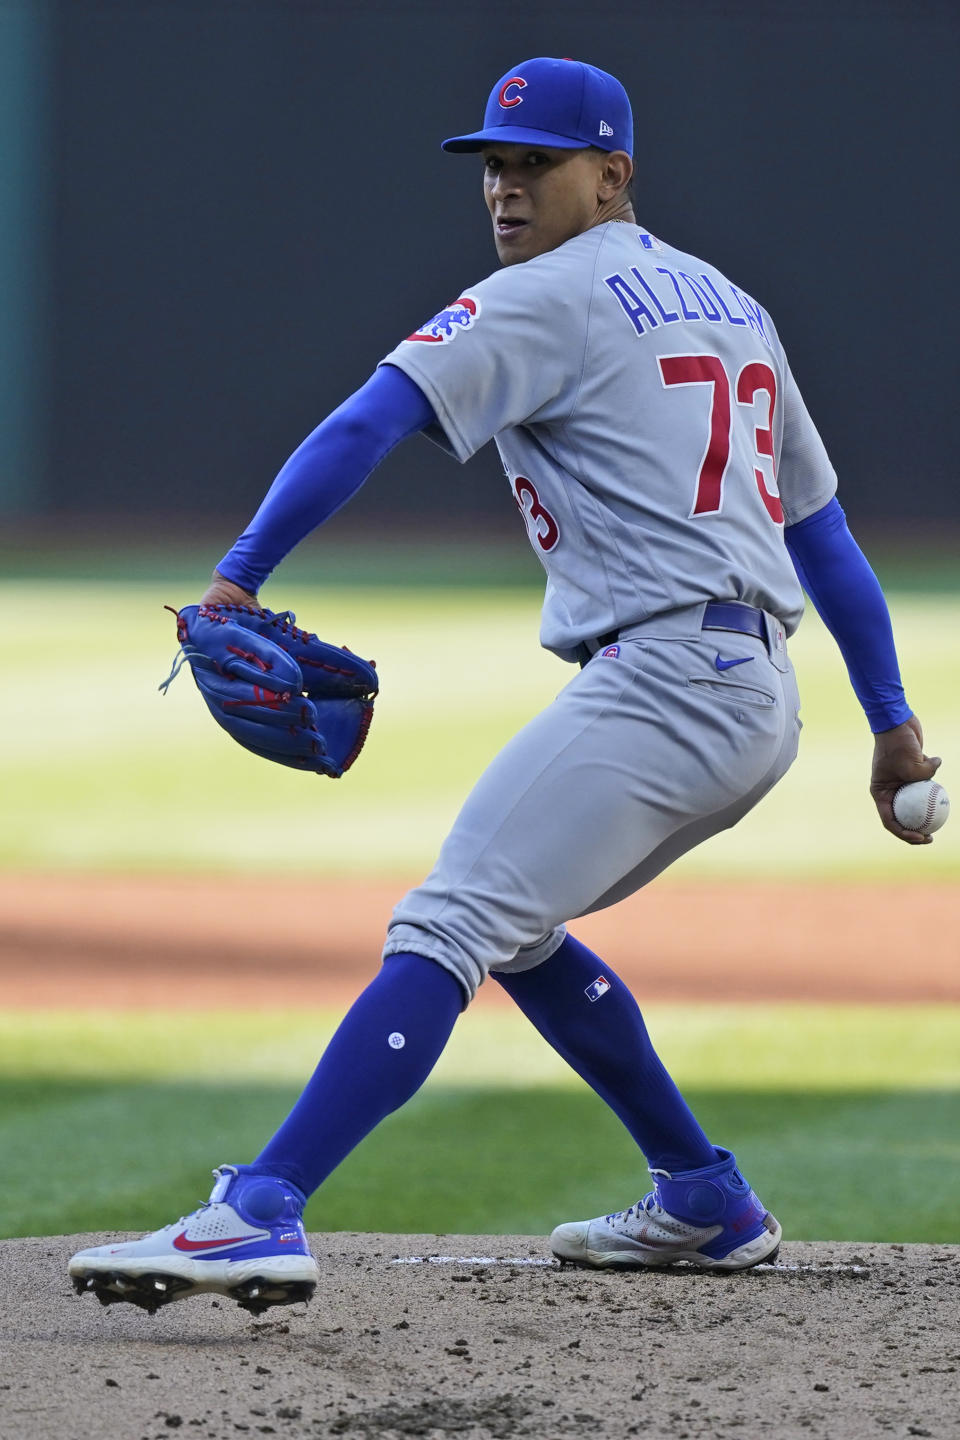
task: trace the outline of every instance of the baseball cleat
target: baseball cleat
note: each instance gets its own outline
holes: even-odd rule
[[[719,1159],[715,1165],[676,1174],[651,1169],[655,1189],[628,1209],[585,1221],[560,1224],[549,1239],[554,1255],[562,1261],[595,1268],[660,1267],[682,1262],[717,1271],[738,1271],[776,1258],[781,1238],[781,1226],[763,1206],[737,1168],[734,1154],[715,1146]]]
[[[273,1177],[247,1173],[244,1167],[225,1165],[213,1171],[216,1181],[209,1200],[189,1215],[139,1240],[81,1250],[69,1261],[69,1273],[77,1294],[93,1293],[103,1306],[126,1301],[153,1313],[162,1306],[195,1294],[208,1293],[225,1295],[256,1316],[271,1306],[310,1300],[320,1274],[309,1250],[301,1217],[306,1198],[295,1186]]]

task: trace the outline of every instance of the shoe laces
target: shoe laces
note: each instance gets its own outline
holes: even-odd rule
[[[194,1210],[163,1227],[156,1233],[161,1233],[174,1229],[195,1215],[201,1214],[203,1210],[210,1208],[214,1202],[208,1199],[199,1204]],[[212,1174],[216,1180],[220,1180],[226,1172],[231,1172],[236,1177],[239,1173],[237,1167],[230,1165],[223,1165],[212,1170]]]
[[[652,1191],[625,1210],[610,1213],[604,1217],[607,1224],[625,1223],[634,1218],[640,1219],[642,1213],[650,1217],[662,1209],[657,1200],[655,1191]]]

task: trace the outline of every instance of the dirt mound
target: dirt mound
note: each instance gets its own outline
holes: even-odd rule
[[[196,1297],[149,1316],[127,1305],[101,1309],[92,1298],[73,1296],[65,1265],[73,1249],[112,1237],[78,1236],[0,1242],[0,1435],[5,1440],[168,1440],[172,1433],[226,1440],[242,1435],[325,1436],[491,1440],[495,1437],[700,1436],[821,1436],[828,1440],[856,1440],[882,1431],[898,1436],[952,1437],[960,1407],[960,1247],[785,1243],[777,1265],[730,1277],[688,1271],[599,1273],[556,1267],[538,1236],[334,1235],[312,1236],[324,1281],[311,1306],[275,1309],[256,1322],[231,1303]]]

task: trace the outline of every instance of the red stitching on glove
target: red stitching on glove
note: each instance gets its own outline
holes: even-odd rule
[[[244,650],[237,646],[231,645],[226,645],[227,652],[238,656],[252,663],[265,672],[273,669],[272,664],[265,661],[253,653]]]
[[[253,692],[254,698],[246,700],[226,700],[222,701],[224,709],[255,708],[263,708],[277,711],[281,709],[291,700],[291,692],[276,692],[254,685]]]
[[[364,712],[353,748],[346,758],[342,763],[342,771],[346,772],[352,765],[359,755],[365,743],[373,719],[373,702],[363,702]],[[334,776],[330,778],[341,778]]]
[[[348,678],[354,678],[359,679],[355,670],[334,665],[319,659],[315,659],[308,657],[301,657],[299,663],[301,667],[308,666],[321,669],[330,673],[344,676]]]
[[[342,645],[340,648],[347,653],[353,656],[353,653],[347,645]],[[376,669],[376,660],[371,659],[366,662],[371,668]]]
[[[206,603],[198,606],[198,615],[214,620],[222,624],[228,623],[227,614],[238,612],[260,617],[266,619],[266,611],[245,605],[241,606],[223,602],[215,604]]]
[[[281,622],[279,617],[275,617],[269,622],[273,627],[279,628],[284,635],[289,633],[294,639],[298,639],[304,644],[317,639],[316,635],[301,628],[285,620]]]

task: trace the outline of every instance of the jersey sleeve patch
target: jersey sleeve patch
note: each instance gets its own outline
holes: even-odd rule
[[[447,344],[456,339],[458,334],[473,327],[481,312],[481,303],[477,297],[465,294],[453,302],[407,337],[408,341],[438,344]]]

